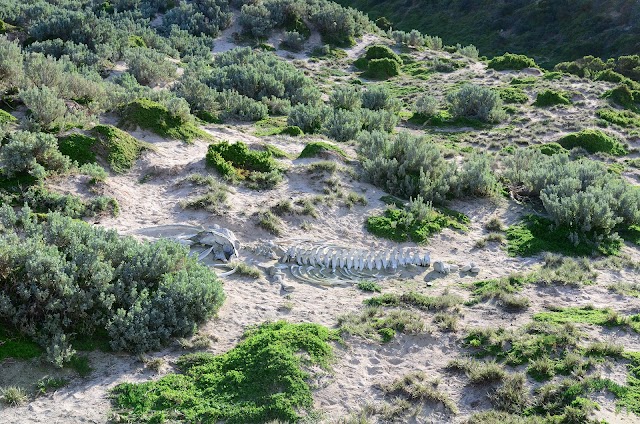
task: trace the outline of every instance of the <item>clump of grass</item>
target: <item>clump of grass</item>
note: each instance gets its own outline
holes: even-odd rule
[[[434,315],[433,321],[436,325],[441,331],[450,332],[454,332],[458,330],[460,316],[455,313],[439,312]]]
[[[381,292],[381,286],[378,284],[374,282],[370,281],[361,281],[357,283],[357,288],[365,292]]]
[[[616,343],[609,341],[598,341],[587,345],[584,349],[584,353],[586,356],[609,357],[621,357],[624,351],[624,345]]]
[[[345,206],[350,209],[354,207],[356,205],[366,206],[368,203],[366,197],[355,192],[352,191],[347,194],[347,196],[345,200]]]
[[[425,324],[419,313],[413,311],[400,309],[388,309],[377,307],[369,307],[360,313],[351,313],[338,317],[338,326],[341,333],[361,337],[367,339],[385,342],[392,340],[396,333],[413,334],[422,333],[425,329]]]
[[[281,235],[283,231],[283,223],[281,219],[272,212],[268,210],[264,211],[257,212],[258,222],[258,226],[277,236]]]
[[[195,174],[191,174],[183,180],[205,188],[205,192],[201,195],[186,199],[180,202],[182,208],[203,209],[210,212],[218,214],[222,213],[226,204],[228,198],[229,188],[219,182],[212,175]]]
[[[486,247],[488,243],[497,243],[501,244],[505,243],[505,239],[506,240],[504,235],[499,233],[491,233],[476,242],[474,246],[477,248],[482,248]]]
[[[484,226],[484,227],[487,231],[494,232],[501,232],[505,231],[506,227],[500,218],[493,216]]]
[[[164,137],[169,137],[189,142],[195,139],[211,139],[210,135],[197,127],[192,121],[173,115],[162,105],[147,99],[138,99],[124,106],[121,111],[122,119],[120,125],[126,127],[133,127],[138,126],[144,129],[150,130]]]
[[[145,362],[145,366],[146,368],[151,370],[154,372],[158,373],[166,363],[166,361],[162,358],[153,358],[155,359],[146,360]]]
[[[624,326],[629,325],[629,318],[622,316],[611,309],[607,308],[602,309],[589,306],[560,308],[545,312],[539,312],[533,316],[533,320],[540,322],[556,324],[575,323],[580,323],[597,325],[609,327]]]
[[[446,292],[437,297],[427,296],[414,291],[400,294],[391,294],[389,293],[367,299],[363,302],[369,306],[380,306],[407,307],[411,306],[419,309],[430,310],[446,310],[460,305],[463,301],[462,297]]]
[[[529,96],[521,89],[517,87],[507,87],[499,90],[499,94],[504,103],[511,104],[524,104],[529,102]]]
[[[143,143],[124,131],[109,125],[97,125],[91,131],[96,136],[99,141],[98,149],[106,151],[106,159],[113,171],[119,173],[125,172],[131,168],[143,150],[150,148],[150,145]],[[83,155],[89,155],[86,151]]]
[[[253,265],[248,264],[245,262],[237,261],[230,264],[230,266],[236,270],[236,274],[249,277],[255,279],[260,278],[262,274],[259,268]]]
[[[85,377],[89,375],[93,370],[89,363],[88,357],[84,355],[79,355],[75,354],[77,355],[72,356],[68,362],[67,366],[75,370],[81,377]]]
[[[177,362],[182,374],[170,374],[157,380],[139,384],[125,383],[118,385],[112,392],[112,398],[118,414],[124,419],[141,423],[151,423],[160,420],[182,420],[187,417],[195,422],[265,422],[275,420],[294,422],[300,420],[300,412],[309,412],[313,405],[311,388],[308,383],[311,373],[305,364],[328,368],[333,351],[330,341],[338,339],[337,333],[317,324],[295,324],[280,321],[273,323],[267,323],[247,330],[242,341],[229,352],[217,356],[209,353],[196,353],[183,356]],[[301,358],[300,352],[305,352],[305,359]]]
[[[334,153],[338,155],[343,158],[347,157],[346,153],[339,147],[327,142],[312,142],[307,144],[306,144],[304,148],[298,157],[299,159],[304,158],[310,158],[322,156],[325,156],[330,153]]]
[[[0,398],[4,404],[11,407],[15,407],[23,405],[27,403],[29,398],[25,390],[19,387],[9,386],[10,387],[0,388]]]
[[[338,164],[334,161],[326,160],[315,162],[308,164],[307,169],[309,173],[327,173],[331,174],[335,173],[338,169]]]
[[[535,279],[537,283],[549,285],[553,284],[570,285],[575,286],[590,285],[594,283],[597,277],[597,273],[592,270],[591,263],[588,258],[568,258],[558,254],[548,253],[544,255],[544,266],[535,273]]]
[[[438,380],[428,381],[425,373],[417,371],[405,375],[389,384],[380,386],[381,390],[384,392],[386,396],[400,397],[412,402],[425,402],[440,403],[452,413],[457,413],[458,409],[454,401],[444,392],[438,389],[439,384]]]
[[[470,384],[486,384],[500,382],[504,379],[507,374],[503,366],[494,361],[487,362],[469,358],[460,358],[452,360],[448,363],[446,369],[464,372],[469,379]]]
[[[526,409],[529,403],[530,395],[526,387],[526,377],[521,373],[516,374],[511,374],[505,377],[503,384],[494,391],[491,396],[491,403],[496,409],[507,412],[520,414]]]
[[[199,334],[189,339],[184,338],[178,339],[178,344],[184,349],[192,350],[195,349],[205,349],[211,346],[212,339],[217,340],[215,337],[202,334]]]
[[[519,310],[526,309],[529,305],[529,301],[526,297],[517,295],[525,285],[532,283],[534,280],[534,275],[511,274],[509,276],[497,279],[485,280],[473,283],[473,297],[470,302],[472,304],[483,301],[496,300],[501,307],[510,310]]]

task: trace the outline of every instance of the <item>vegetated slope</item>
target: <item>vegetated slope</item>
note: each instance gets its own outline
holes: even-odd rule
[[[337,0],[341,4],[355,7],[369,14],[372,19],[384,16],[390,20],[394,28],[409,31],[415,28],[426,34],[441,36],[447,44],[474,44],[480,49],[481,53],[490,56],[501,54],[507,51],[527,54],[536,58],[537,62],[545,66],[587,55],[611,57],[638,52],[640,48],[640,3],[632,0],[603,0],[555,1],[513,0],[509,1],[429,0]]]

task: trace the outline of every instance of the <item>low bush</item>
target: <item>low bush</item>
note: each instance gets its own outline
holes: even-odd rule
[[[305,158],[318,157],[325,153],[334,152],[343,158],[347,157],[345,152],[340,148],[332,144],[324,142],[312,142],[307,144],[306,144],[304,148],[298,157],[299,158]]]
[[[351,111],[360,108],[362,99],[362,97],[359,87],[348,85],[338,85],[331,93],[329,97],[329,102],[334,109],[343,109]]]
[[[281,171],[270,150],[261,151],[249,149],[245,143],[238,142],[231,144],[223,140],[223,142],[210,145],[207,152],[206,159],[207,164],[213,167],[223,176],[230,179],[247,179],[248,183],[252,185],[256,188],[269,188],[275,186],[281,179]]]
[[[287,120],[287,124],[291,126],[298,126],[304,133],[308,133],[310,134],[319,132],[325,120],[328,113],[328,108],[322,105],[304,105],[297,105],[291,108]]]
[[[590,153],[602,152],[620,156],[627,154],[627,151],[623,145],[615,138],[599,130],[587,129],[576,133],[569,134],[558,140],[559,144],[566,149],[571,149],[577,147],[583,148]]]
[[[633,127],[640,127],[640,116],[633,112],[626,110],[618,110],[611,108],[604,108],[596,111],[596,115],[601,119],[613,124],[628,128]]]
[[[447,98],[451,114],[456,118],[463,118],[481,121],[482,122],[498,122],[504,118],[504,112],[502,109],[502,101],[498,93],[490,88],[469,84],[465,84],[458,90],[448,95]]]
[[[509,53],[505,53],[504,55],[495,57],[489,61],[488,66],[489,68],[494,69],[498,71],[507,70],[520,70],[526,68],[537,67],[535,60],[524,55],[515,54]]]
[[[529,97],[522,89],[515,87],[507,87],[499,90],[499,95],[503,102],[509,104],[525,104],[529,102]]]
[[[71,161],[58,150],[56,138],[50,134],[21,131],[17,131],[10,134],[0,147],[0,173],[8,178],[30,176],[36,179],[41,179],[52,173],[62,173],[67,171],[71,165]]]
[[[363,74],[364,77],[372,79],[381,80],[388,79],[395,76],[399,75],[401,70],[400,65],[397,61],[387,58],[383,58],[381,59],[373,59],[368,61],[366,70]]]
[[[169,61],[165,55],[153,49],[142,47],[136,47],[125,50],[124,58],[128,66],[128,72],[132,74],[140,84],[152,86],[168,82],[176,78],[177,65]]]
[[[558,143],[550,142],[551,143],[546,143],[532,146],[532,148],[538,149],[542,154],[549,156],[556,154],[565,154],[569,152]]]
[[[119,205],[116,199],[110,197],[102,196],[96,197],[86,201],[72,194],[64,195],[47,190],[44,186],[33,186],[28,189],[21,198],[31,208],[36,212],[59,212],[61,215],[78,219],[86,217],[105,215],[117,216],[119,213]]]
[[[106,331],[112,349],[139,352],[158,348],[172,337],[189,335],[196,324],[211,316],[218,309],[224,298],[221,286],[214,272],[189,257],[188,250],[176,243],[164,240],[153,244],[138,242],[131,238],[121,238],[116,233],[56,214],[50,214],[40,221],[27,207],[16,214],[10,207],[2,206],[0,210],[2,220],[0,249],[6,271],[0,277],[0,285],[3,301],[0,311],[0,320],[9,323],[44,347],[49,360],[60,366],[74,354],[70,344],[76,334],[90,335],[100,331]]]
[[[105,151],[107,155],[106,159],[113,171],[120,173],[125,172],[132,167],[142,151],[149,147],[129,134],[115,127],[108,125],[97,125],[90,131],[96,136],[99,141],[100,147]],[[90,151],[83,151],[81,157],[90,157]],[[86,147],[85,143],[82,147]]]
[[[400,209],[393,207],[387,209],[382,216],[373,216],[368,218],[366,222],[366,227],[368,231],[377,236],[400,242],[410,241],[421,243],[427,240],[429,236],[440,231],[445,228],[450,227],[458,229],[465,229],[464,225],[451,217],[436,210],[428,203],[424,203],[422,198],[419,195],[416,199],[411,201],[405,209]]]
[[[423,94],[416,99],[414,106],[414,112],[425,118],[429,118],[433,116],[437,113],[439,107],[439,103],[436,98],[432,96],[427,94]]]
[[[568,105],[572,103],[569,97],[568,93],[558,91],[554,90],[545,90],[538,93],[535,101],[533,104],[539,107],[547,107],[557,105]]]
[[[339,142],[345,142],[354,139],[358,134],[362,128],[362,124],[359,112],[342,109],[337,109],[330,113],[323,124],[322,133]]]
[[[58,139],[58,148],[60,152],[76,162],[80,165],[96,162],[96,155],[93,149],[98,141],[96,138],[78,133],[73,133]]]
[[[394,111],[400,108],[398,100],[394,98],[390,89],[383,85],[372,85],[366,90],[362,92],[362,107],[371,110],[387,110]]]
[[[113,401],[121,417],[136,422],[151,423],[166,419],[177,420],[186,417],[195,421],[221,421],[232,423],[280,421],[295,422],[300,420],[300,413],[311,409],[313,405],[312,390],[308,381],[312,375],[305,364],[314,364],[327,369],[333,354],[330,342],[338,338],[334,332],[316,324],[291,324],[280,321],[273,323],[267,323],[247,330],[241,342],[229,352],[216,356],[209,353],[195,353],[181,357],[177,364],[182,374],[170,374],[155,381],[137,384],[125,383],[118,385],[113,391]],[[300,357],[303,351],[306,359]]]
[[[166,107],[148,99],[138,99],[128,104],[121,109],[121,125],[125,127],[139,127],[150,130],[164,137],[168,137],[186,141],[190,141],[197,138],[208,139],[212,138],[207,133],[201,130],[190,120],[186,120],[178,116],[172,115]]]

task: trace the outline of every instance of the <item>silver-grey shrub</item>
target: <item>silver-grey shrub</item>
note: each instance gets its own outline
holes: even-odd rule
[[[586,234],[600,238],[609,236],[618,225],[625,227],[640,224],[640,191],[619,177],[609,173],[604,165],[598,162],[584,158],[572,162],[567,154],[544,155],[537,149],[519,149],[512,156],[505,160],[504,176],[510,183],[512,190],[516,190],[521,194],[540,198],[545,209],[556,225],[568,227],[577,235]]]
[[[175,79],[177,68],[175,64],[167,60],[165,55],[155,50],[147,48],[141,48],[139,47],[130,49],[125,52],[125,60],[129,67],[129,71],[136,79],[141,84],[151,86],[170,81]]]
[[[71,165],[71,161],[58,150],[57,140],[53,135],[44,133],[34,133],[23,131],[18,131],[11,134],[5,144],[0,147],[0,175],[10,178],[20,175],[28,174],[38,178],[43,178],[49,173],[59,173],[67,171]]]
[[[371,110],[382,110],[382,109],[394,111],[394,112],[399,110],[401,106],[398,99],[394,98],[390,90],[386,87],[382,85],[372,85],[362,92],[362,107]]]
[[[358,151],[363,160],[363,170],[365,178],[373,184],[382,188],[391,194],[404,198],[411,198],[421,195],[425,200],[437,203],[444,202],[450,190],[456,166],[446,160],[439,146],[426,137],[403,132],[393,135],[377,132],[370,133],[362,132],[358,138]]]
[[[456,197],[464,195],[479,197],[494,196],[498,194],[500,190],[500,184],[497,177],[493,172],[494,166],[494,161],[487,154],[481,153],[473,153],[464,162],[456,174],[455,187],[455,193]]]
[[[352,111],[344,109],[335,109],[333,112],[329,114],[323,125],[322,132],[328,136],[339,142],[343,142],[351,140],[355,138],[362,128],[362,124],[360,118],[360,113],[357,111]]]
[[[439,103],[437,99],[433,96],[425,93],[419,96],[416,100],[414,106],[414,112],[424,117],[430,117],[436,114],[439,107]]]
[[[299,104],[292,107],[287,118],[287,125],[292,126],[296,126],[303,130],[306,133],[316,133],[320,131],[329,111],[327,107],[323,105],[311,105]]]
[[[217,311],[224,299],[222,288],[214,272],[188,255],[188,249],[174,242],[144,243],[55,213],[40,222],[27,207],[16,214],[11,207],[1,206],[0,214],[0,319],[11,324],[46,348],[47,359],[60,366],[74,353],[70,344],[78,333],[90,337],[95,334],[106,334],[113,349],[137,353],[159,348],[171,338],[189,336],[198,324]]]
[[[449,108],[452,115],[457,118],[475,119],[484,122],[498,122],[505,118],[505,113],[502,109],[502,101],[497,92],[489,88],[471,84],[465,84],[458,90],[448,95],[447,100],[449,104]]]
[[[351,85],[339,85],[334,88],[329,97],[329,101],[332,106],[337,109],[353,110],[358,109],[361,105],[361,95],[360,90],[358,87]]]
[[[20,97],[22,101],[29,110],[31,119],[40,124],[43,128],[47,129],[51,128],[57,124],[63,123],[67,110],[64,100],[58,97],[57,89],[51,89],[46,86],[39,87],[34,87],[20,92]]]

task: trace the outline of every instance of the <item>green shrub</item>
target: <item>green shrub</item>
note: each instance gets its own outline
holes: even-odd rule
[[[604,108],[596,111],[596,115],[600,118],[610,123],[629,128],[630,127],[640,127],[640,116],[630,111],[626,110],[618,110],[610,108]]]
[[[165,106],[147,99],[138,99],[128,104],[120,110],[122,118],[121,125],[128,127],[133,127],[138,126],[144,129],[150,130],[164,137],[168,137],[186,141],[190,141],[197,138],[208,139],[212,138],[208,134],[198,128],[189,120],[186,121],[182,118],[171,114]]]
[[[96,155],[93,149],[98,140],[95,138],[78,133],[74,133],[58,139],[58,148],[60,152],[76,162],[80,165],[96,162]]]
[[[388,46],[380,45],[375,45],[367,47],[364,58],[369,61],[375,59],[381,59],[386,58],[402,64],[402,59],[394,52]]]
[[[57,88],[50,88],[46,86],[34,87],[20,92],[20,97],[24,104],[29,109],[31,118],[41,125],[45,129],[51,129],[57,125],[60,126],[64,124],[65,117],[67,113],[67,109],[64,100],[59,97]]]
[[[14,116],[7,112],[1,109],[0,110],[0,126],[10,123],[16,122],[18,120]]]
[[[566,154],[567,150],[558,143],[552,142],[550,143],[546,143],[532,146],[532,148],[538,149],[542,154],[549,156],[556,154]]]
[[[373,59],[368,62],[366,70],[363,75],[368,78],[381,80],[390,78],[396,76],[400,74],[400,64],[396,61],[392,59],[386,58],[379,59]]]
[[[246,144],[241,142],[237,142],[232,144],[223,140],[223,142],[209,145],[206,159],[208,164],[218,167],[219,159],[220,158],[227,162],[234,168],[238,170],[240,175],[244,175],[242,171],[270,172],[279,170],[278,165],[269,151],[264,151],[250,150]],[[225,176],[225,172],[222,172]]]
[[[626,85],[621,85],[611,90],[604,94],[610,101],[629,110],[636,112],[640,112],[640,90],[632,90]]]
[[[524,104],[529,102],[529,97],[522,89],[515,87],[507,87],[499,90],[500,97],[504,103],[511,104]]]
[[[371,110],[389,110],[394,111],[398,109],[400,105],[397,99],[394,98],[390,89],[383,85],[372,85],[362,93],[362,107]]]
[[[224,297],[221,286],[214,272],[189,257],[187,249],[174,242],[163,240],[153,244],[138,242],[131,238],[120,238],[116,233],[56,214],[50,214],[41,222],[26,208],[17,214],[11,208],[3,206],[0,211],[3,225],[0,231],[0,256],[9,267],[0,277],[0,288],[4,300],[0,309],[0,320],[11,324],[46,348],[47,358],[60,366],[74,354],[69,344],[77,334],[91,335],[99,331],[106,331],[112,349],[139,352],[158,348],[172,337],[189,335],[196,324],[211,316],[219,307]],[[25,304],[23,295],[27,289],[31,300]]]
[[[533,104],[539,107],[547,107],[555,105],[568,105],[572,103],[567,93],[553,90],[545,90],[538,93],[535,101]]]
[[[448,95],[447,98],[451,114],[456,118],[463,118],[481,121],[482,122],[498,122],[504,118],[504,113],[502,109],[502,102],[498,93],[492,89],[471,84],[465,84],[458,90]]]
[[[431,235],[441,231],[445,228],[449,227],[461,229],[466,228],[460,222],[447,215],[440,212],[435,209],[428,203],[424,203],[422,198],[418,196],[418,198],[409,202],[405,209],[400,209],[393,207],[388,208],[381,216],[372,216],[367,219],[366,223],[366,227],[369,232],[377,236],[399,242],[410,241],[421,243],[426,241]]]
[[[329,101],[334,109],[343,109],[351,111],[360,108],[361,104],[361,93],[359,88],[351,85],[338,85],[332,92],[329,97]]]
[[[300,418],[300,412],[309,411],[313,404],[311,388],[308,382],[311,374],[304,364],[316,364],[326,369],[333,354],[330,341],[338,339],[336,333],[316,324],[291,324],[281,321],[273,323],[267,323],[247,330],[241,342],[229,352],[217,356],[203,352],[183,356],[178,361],[178,366],[182,374],[170,374],[158,380],[139,384],[125,383],[118,385],[113,391],[113,401],[118,410],[119,415],[136,422],[154,423],[162,416],[170,419],[188,416],[198,422],[211,420],[231,423],[280,421],[297,422]],[[301,351],[309,355],[307,359],[301,359]]]
[[[370,292],[381,292],[381,288],[380,285],[374,282],[370,281],[361,281],[357,284],[357,288],[361,290],[361,291]]]
[[[584,149],[591,153],[602,152],[614,155],[623,155],[627,154],[627,151],[623,145],[615,138],[599,130],[587,129],[576,133],[569,134],[558,140],[559,144],[566,149],[571,149],[577,147],[579,147]]]
[[[507,70],[520,70],[526,68],[538,67],[537,66],[534,60],[524,55],[513,54],[509,53],[505,53],[504,55],[495,57],[489,61],[488,66],[489,68],[494,69],[498,71]]]
[[[106,215],[117,216],[119,212],[119,205],[116,199],[108,197],[102,196],[86,201],[72,194],[64,195],[47,190],[44,186],[33,186],[28,189],[21,198],[28,206],[37,212],[59,212],[61,215],[78,219],[85,217],[100,215]]]
[[[293,137],[300,136],[304,135],[304,134],[303,130],[299,127],[294,125],[292,125],[284,127],[282,130],[280,130],[279,134],[288,135]]]
[[[258,121],[264,119],[268,116],[268,106],[265,104],[243,95],[234,90],[224,90],[218,94],[215,100],[219,103],[222,110],[222,117],[225,119],[236,119],[242,121]]]
[[[106,159],[113,171],[120,173],[125,172],[131,168],[141,153],[147,146],[129,134],[115,127],[108,125],[97,125],[91,131],[98,139],[102,148],[106,151],[107,155]],[[82,153],[85,157],[89,155],[88,153]]]
[[[332,144],[324,142],[313,142],[305,145],[304,149],[303,149],[298,158],[306,158],[317,157],[326,152],[334,152],[341,156],[341,157],[346,158],[346,153],[340,148]]]

